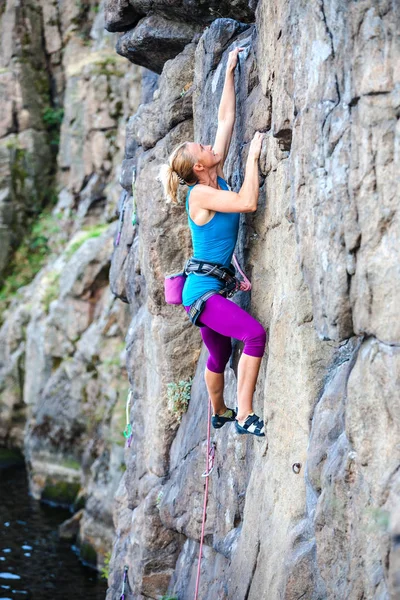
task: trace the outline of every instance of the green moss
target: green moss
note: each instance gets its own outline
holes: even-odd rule
[[[84,508],[85,508],[86,502],[86,496],[80,491],[77,496],[73,504],[73,512],[76,512]]]
[[[57,481],[59,482],[48,483],[45,487],[42,493],[41,499],[46,502],[51,502],[59,505],[68,506],[72,506],[80,488],[80,484],[76,482]]]
[[[167,384],[167,389],[168,409],[176,415],[179,422],[181,420],[182,416],[187,410],[191,394],[192,380],[191,378],[188,380],[182,380],[177,383],[173,382]]]
[[[118,62],[117,58],[111,55],[109,56],[100,58],[93,62],[92,70],[92,74],[99,75],[105,75],[108,77],[113,76],[118,77],[122,77],[126,74],[124,72],[117,68]]]
[[[89,565],[96,567],[97,563],[97,554],[95,549],[94,548],[90,543],[86,542],[82,542],[80,546],[80,557],[83,562]]]
[[[12,449],[4,448],[0,448],[0,469],[5,468],[21,466],[24,464],[24,458],[20,451]]]
[[[50,85],[47,73],[41,70],[35,69],[34,74],[34,84],[37,95],[42,99],[43,103],[48,105],[50,102]]]
[[[29,158],[26,149],[22,148],[11,142],[6,145],[10,151],[10,163],[11,183],[13,195],[16,199],[22,196],[25,190],[25,183],[28,175],[26,163]]]
[[[1,316],[17,293],[18,289],[30,283],[45,264],[51,253],[49,245],[49,240],[56,234],[61,231],[57,218],[53,216],[48,208],[34,223],[31,228],[27,233],[19,247],[14,254],[4,272],[2,285],[0,288],[0,321],[2,322]],[[54,273],[50,286],[45,305],[49,305],[57,290],[58,278]]]
[[[81,465],[80,462],[75,459],[71,458],[66,458],[61,461],[60,465],[64,467],[78,471],[82,470],[81,469]]]
[[[80,232],[79,236],[76,240],[71,242],[67,248],[65,254],[67,261],[88,239],[100,237],[109,226],[109,224],[99,224],[101,225],[96,225],[88,229],[85,229]]]

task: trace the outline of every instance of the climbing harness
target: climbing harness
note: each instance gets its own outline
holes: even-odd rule
[[[192,324],[196,325],[203,328],[203,325],[197,322],[199,317],[204,309],[206,301],[215,294],[219,294],[224,295],[224,290],[217,291],[215,290],[210,290],[201,296],[191,305],[189,310],[187,314]]]
[[[184,271],[187,275],[193,272],[197,277],[212,276],[224,282],[224,289],[229,297],[233,296],[235,292],[239,289],[239,282],[235,276],[235,272],[233,268],[222,265],[218,263],[213,263],[192,258],[189,258],[185,265]]]
[[[189,318],[193,324],[202,327],[197,321],[204,308],[206,301],[212,296],[216,294],[220,294],[226,297],[232,297],[237,291],[247,291],[251,290],[251,283],[242,270],[235,255],[233,255],[233,261],[236,268],[244,279],[242,281],[236,277],[233,265],[228,268],[218,263],[213,263],[191,258],[186,262],[184,269],[184,274],[187,275],[193,273],[197,276],[213,276],[224,282],[224,287],[220,290],[211,290],[206,292],[195,301],[190,307],[188,314]]]
[[[213,470],[215,457],[215,444],[210,442],[211,434],[211,399],[208,397],[208,414],[207,437],[207,447],[206,470],[202,475],[205,479],[205,485],[203,509],[202,526],[201,530],[199,554],[196,581],[195,593],[194,600],[197,600],[198,596],[200,577],[203,543],[204,539],[205,527],[207,512],[208,491],[209,483],[209,476]]]
[[[125,600],[125,587],[127,579],[128,566],[126,564],[124,567],[124,572],[123,577],[121,594],[119,600]]]
[[[126,406],[126,426],[123,432],[123,434],[127,441],[127,447],[130,448],[132,440],[133,435],[132,431],[132,427],[130,423],[130,407],[132,396],[132,389],[129,389],[129,392],[127,397]]]

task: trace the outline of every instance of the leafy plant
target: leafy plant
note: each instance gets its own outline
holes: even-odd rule
[[[64,108],[56,108],[48,106],[43,110],[42,117],[43,121],[49,134],[50,145],[57,148],[59,144],[60,129],[64,115]]]
[[[61,126],[64,114],[64,109],[60,108],[46,107],[43,112],[42,118],[44,123],[50,127],[53,126]]]
[[[111,553],[110,551],[105,554],[104,561],[104,565],[101,569],[101,577],[107,579],[108,581],[109,575],[111,557]]]
[[[187,380],[181,380],[177,383],[171,382],[167,384],[167,389],[168,409],[177,416],[178,421],[181,421],[182,415],[187,411],[191,395],[192,377]]]

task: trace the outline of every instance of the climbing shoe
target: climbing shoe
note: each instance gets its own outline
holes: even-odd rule
[[[227,408],[227,410],[221,415],[216,414],[212,415],[212,419],[211,420],[213,428],[218,429],[222,427],[225,423],[235,421],[236,415],[237,414],[234,409]]]
[[[250,413],[242,425],[236,420],[235,424],[237,432],[240,434],[251,434],[260,437],[265,437],[264,428],[264,422],[254,413]]]

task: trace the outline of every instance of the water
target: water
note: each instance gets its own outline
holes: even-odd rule
[[[104,600],[106,593],[106,581],[98,577],[96,572],[81,564],[69,541],[58,539],[58,525],[72,515],[66,510],[45,505],[28,496],[27,476],[24,467],[13,467],[6,469],[0,469],[0,600]]]

